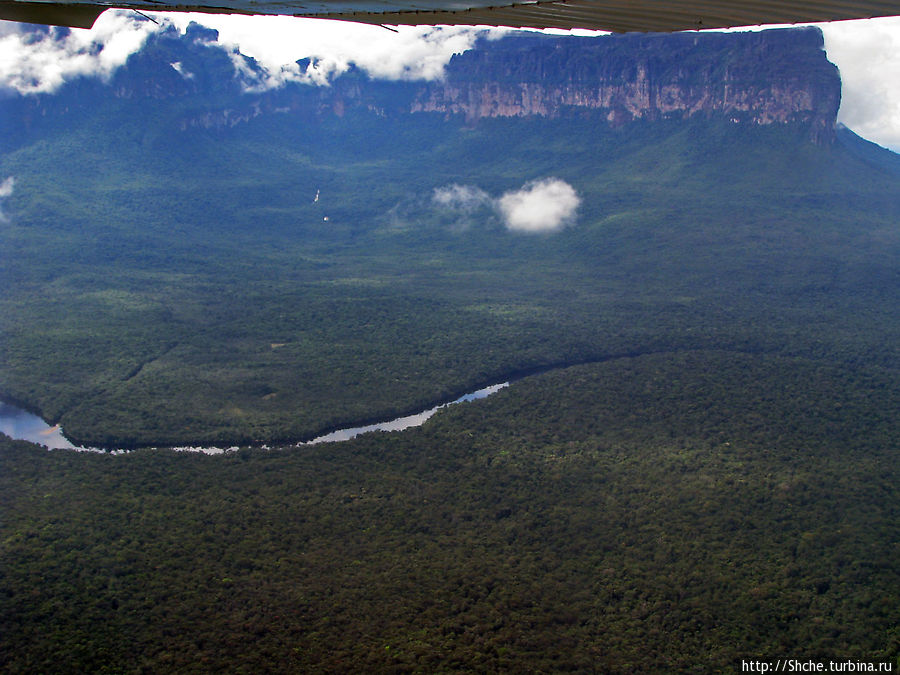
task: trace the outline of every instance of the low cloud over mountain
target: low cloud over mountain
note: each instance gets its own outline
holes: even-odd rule
[[[124,64],[129,56],[141,49],[149,36],[160,27],[130,12],[109,11],[100,16],[92,30],[57,28],[38,28],[0,21],[0,88],[12,89],[22,94],[37,94],[53,92],[66,82],[84,76],[107,78],[118,68]]]
[[[507,228],[514,231],[527,232],[550,232],[558,230],[573,222],[576,212],[581,200],[574,189],[564,181],[554,178],[548,178],[538,181],[532,181],[519,190],[505,193],[497,203]]]
[[[472,49],[479,35],[505,33],[502,29],[477,29],[469,27],[400,27],[394,32],[381,27],[343,22],[272,17],[221,16],[177,13],[156,15],[158,25],[128,11],[111,10],[103,13],[92,29],[41,28],[0,21],[0,87],[14,90],[21,94],[49,93],[77,77],[88,76],[107,78],[133,54],[141,50],[150,34],[175,30],[184,33],[193,21],[218,31],[208,44],[222,48],[231,56],[236,72],[249,92],[281,87],[290,82],[324,85],[355,65],[377,79],[410,80],[439,78],[452,55]],[[297,62],[308,58],[308,65],[302,67]],[[254,67],[249,67],[246,56],[254,60]]]
[[[479,187],[455,184],[435,189],[432,202],[439,208],[458,215],[458,222],[471,217],[480,209],[488,206],[499,215],[505,227],[511,231],[531,233],[553,232],[573,223],[581,200],[574,188],[566,182],[556,178],[547,178],[528,182],[520,189],[504,193],[500,198],[494,199]]]
[[[108,79],[133,54],[141,50],[150,36],[167,31],[185,32],[192,20],[212,29],[208,44],[226,51],[245,90],[253,92],[279,88],[294,81],[324,86],[354,66],[375,78],[398,80],[439,80],[452,56],[473,49],[479,36],[496,37],[509,32],[504,29],[477,29],[469,27],[398,27],[397,33],[382,27],[330,21],[273,17],[185,14],[153,14],[159,25],[128,11],[110,10],[103,14],[91,30],[34,27],[0,21],[0,89],[27,95],[53,93],[63,84],[84,76]],[[900,18],[821,24],[828,58],[840,68],[843,88],[839,120],[864,137],[896,150],[900,149],[900,90],[895,86],[900,70]]]
[[[502,35],[505,31],[497,29],[487,30],[468,27],[400,26],[395,31],[376,26],[335,21],[268,17],[219,16],[180,14],[167,14],[164,21],[184,32],[193,20],[218,31],[217,44],[235,56],[236,68],[243,72],[240,56],[253,58],[258,69],[255,89],[276,88],[292,81],[326,86],[330,80],[355,66],[377,79],[404,80],[436,79],[442,76],[444,68],[454,54],[465,52],[473,47],[479,35],[490,34]],[[309,67],[300,67],[297,62],[309,58]]]
[[[465,213],[470,213],[482,206],[492,202],[491,198],[485,191],[473,186],[453,184],[448,186],[434,189],[433,199],[436,204]]]

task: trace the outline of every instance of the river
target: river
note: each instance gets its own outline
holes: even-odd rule
[[[50,449],[88,450],[74,445],[63,436],[62,431],[59,425],[51,426],[39,417],[15,406],[0,402],[0,432],[16,440],[23,440],[42,445]]]
[[[92,451],[96,449],[76,446],[65,438],[59,425],[51,426],[39,417],[13,405],[0,402],[0,432],[16,440],[23,440],[42,445],[50,449],[65,449],[77,451]],[[421,425],[441,409],[450,405],[482,399],[509,385],[507,381],[486,387],[464,395],[456,399],[417,413],[370,425],[340,429],[317,437],[309,441],[293,444],[298,446],[345,441],[362,434],[374,431],[398,431]],[[182,446],[173,449],[184,451],[202,452],[208,454],[220,454],[237,448],[226,448]]]

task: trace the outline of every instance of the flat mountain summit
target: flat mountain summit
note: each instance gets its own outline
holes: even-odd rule
[[[840,104],[840,81],[836,67],[825,59],[821,31],[813,28],[794,31],[767,31],[746,35],[722,34],[699,37],[694,35],[613,36],[609,39],[582,38],[510,37],[486,49],[470,51],[452,58],[443,81],[422,87],[411,110],[464,114],[468,119],[530,115],[553,116],[598,111],[613,125],[636,120],[684,119],[696,116],[726,118],[735,123],[764,124],[798,122],[810,125],[815,136],[827,138]]]
[[[463,117],[470,124],[483,118],[586,116],[617,126],[637,120],[707,118],[756,125],[797,123],[808,126],[811,139],[822,142],[831,141],[840,100],[840,79],[836,67],[827,60],[820,29],[808,28],[742,33],[608,36],[596,38],[514,34],[497,40],[480,39],[475,48],[452,57],[442,77],[431,81],[393,81],[373,79],[355,67],[323,86],[306,82],[291,82],[271,90],[252,81],[260,67],[252,59],[212,46],[216,32],[194,25],[183,35],[172,29],[158,34],[106,83],[83,81],[50,96],[29,97],[25,110],[8,121],[96,106],[103,99],[194,101],[195,107],[178,120],[181,126],[234,126],[261,114],[344,115],[349,111],[365,110],[384,116],[426,113]],[[316,68],[308,59],[298,62],[302,72]]]

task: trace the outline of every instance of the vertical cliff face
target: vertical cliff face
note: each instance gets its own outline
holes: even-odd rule
[[[429,82],[373,80],[356,68],[323,86],[294,82],[273,90],[245,88],[234,61],[244,58],[243,74],[258,69],[253,61],[213,47],[198,26],[182,35],[173,30],[156,36],[107,83],[96,80],[77,81],[55,95],[4,101],[8,120],[19,120],[20,129],[7,132],[12,137],[40,121],[60,116],[95,115],[104,106],[127,102],[143,110],[142,100],[154,99],[154,109],[178,129],[231,127],[268,114],[291,114],[306,122],[325,116],[341,116],[360,110],[395,119],[412,113],[464,117],[471,125],[484,118],[539,116],[551,117],[588,116],[617,127],[638,120],[705,118],[757,125],[796,123],[806,125],[813,141],[831,141],[840,100],[840,80],[837,68],[826,59],[821,31],[811,28],[724,34],[631,35],[584,38],[521,34],[485,41],[451,60],[442,79]]]
[[[840,103],[840,80],[837,68],[826,59],[821,31],[813,28],[734,34],[625,35],[600,38],[554,38],[542,36],[513,36],[452,58],[443,81],[421,85],[410,111],[466,115],[466,119],[538,115],[551,117],[597,111],[614,126],[640,119],[688,118],[696,116],[723,117],[738,123],[766,124],[794,122],[808,124],[814,140],[830,139]]]

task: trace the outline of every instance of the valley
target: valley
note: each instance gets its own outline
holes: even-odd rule
[[[242,91],[253,61],[209,46],[209,34],[195,25],[184,34],[163,29],[108,80],[84,78],[48,95],[0,97],[0,181],[9,186],[0,205],[0,398],[60,425],[74,444],[129,453],[74,453],[0,437],[0,665],[6,672],[742,672],[741,660],[786,657],[898,662],[900,603],[898,463],[900,380],[900,157],[835,124],[842,83],[815,29],[736,35],[621,36],[607,40],[520,36],[485,42],[452,60],[440,81],[380,81],[352,68],[325,88],[303,83]],[[417,428],[299,447],[296,441],[403,416],[527,373],[481,401],[448,407]],[[235,448],[220,456],[174,452],[184,446]]]
[[[4,230],[5,274],[3,392],[63,426],[78,445],[129,446],[198,443],[257,443],[310,437],[321,430],[400,415],[523,369],[602,358],[613,353],[712,348],[830,354],[893,362],[897,321],[891,279],[897,240],[890,223],[897,206],[894,175],[871,169],[839,143],[819,149],[790,128],[759,129],[744,135],[706,123],[594,133],[586,122],[493,121],[477,132],[441,123],[440,133],[462,145],[452,152],[504,158],[468,164],[463,176],[447,173],[383,185],[378,175],[415,176],[419,152],[397,153],[369,180],[377,189],[322,179],[322,169],[297,178],[297,161],[265,159],[275,185],[241,187],[242,172],[218,186],[201,187],[195,169],[177,168],[200,148],[174,149],[167,172],[153,174],[166,185],[140,190],[132,207],[102,186],[113,180],[144,181],[137,147],[127,169],[85,182],[83,177],[111,171],[101,162],[88,171],[86,145],[72,149],[84,171],[43,186],[85,196],[85,204],[110,216],[100,228],[69,199],[36,192],[43,210],[9,200],[18,215]],[[582,196],[577,225],[536,237],[508,231],[489,205],[471,211],[437,208],[434,190],[457,183],[474,185],[495,196],[520,188],[524,179],[549,175],[568,181]],[[521,140],[548,135],[579,149],[536,166],[530,142],[508,143],[502,151],[487,147],[504,133]],[[32,173],[23,150],[5,160],[22,193],[51,166],[39,161]],[[438,151],[431,156],[439,167],[457,165]],[[596,139],[590,148],[578,141],[589,133]],[[759,144],[776,148],[777,154],[760,154]],[[218,160],[199,176],[216,175]],[[259,200],[267,200],[265,221],[259,214]],[[656,151],[675,160],[656,164]],[[595,162],[604,148],[613,156]],[[857,322],[864,306],[869,322]]]

